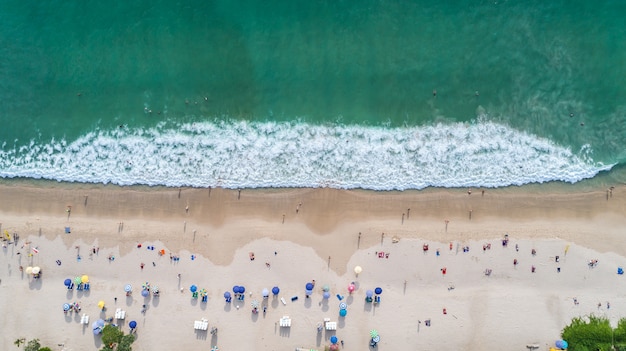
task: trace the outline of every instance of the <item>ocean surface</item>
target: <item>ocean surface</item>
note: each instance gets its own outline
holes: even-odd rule
[[[549,182],[577,183],[586,179],[602,179],[603,183],[626,182],[626,34],[624,1],[555,0],[551,1],[282,1],[238,0],[94,2],[59,1],[27,2],[0,0],[0,178],[46,179],[71,182],[238,188],[273,187],[324,187],[387,190],[421,189],[428,187],[500,187]]]

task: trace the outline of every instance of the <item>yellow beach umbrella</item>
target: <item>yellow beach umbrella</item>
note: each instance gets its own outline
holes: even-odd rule
[[[88,283],[89,281],[89,279],[87,275],[83,275],[81,278],[81,282],[84,283]]]
[[[32,274],[33,268],[34,267],[28,266],[25,271],[26,271],[26,274]]]
[[[98,302],[98,307],[101,309],[103,309],[105,305],[105,302],[101,300],[101,301]]]
[[[39,274],[41,270],[40,267],[36,266],[37,267],[33,267],[32,270],[32,274]]]
[[[362,268],[361,266],[357,266],[354,268],[354,272],[355,272],[357,276],[362,272]]]

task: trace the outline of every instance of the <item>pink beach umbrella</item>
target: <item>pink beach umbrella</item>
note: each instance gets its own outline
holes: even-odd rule
[[[350,284],[348,287],[349,294],[350,293],[351,293],[355,290],[355,286],[354,284]]]

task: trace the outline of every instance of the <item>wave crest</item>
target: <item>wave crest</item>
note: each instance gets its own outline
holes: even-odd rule
[[[377,190],[403,190],[430,187],[496,187],[553,181],[576,182],[613,167],[593,162],[591,148],[587,145],[577,154],[548,140],[524,133],[496,123],[484,121],[468,124],[460,123],[400,128],[330,125],[319,126],[303,123],[241,122],[207,122],[169,126],[162,124],[150,129],[95,130],[70,143],[63,140],[44,143],[31,142],[28,146],[0,151],[0,176],[6,178],[19,177],[40,178],[73,182],[112,183],[120,185],[149,185],[240,188],[275,187],[308,187],[359,188]]]

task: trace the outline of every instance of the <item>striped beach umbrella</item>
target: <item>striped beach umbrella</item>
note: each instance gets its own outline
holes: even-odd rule
[[[127,292],[131,292],[132,290],[132,285],[130,284],[126,284],[124,288],[124,291]]]
[[[342,309],[347,309],[347,304],[345,302],[341,302],[339,305],[339,308]]]
[[[380,336],[378,335],[374,337],[373,336],[372,340],[375,344],[376,343],[380,342]]]
[[[63,310],[65,311],[69,311],[71,307],[70,304],[66,303],[64,303],[63,306]]]

